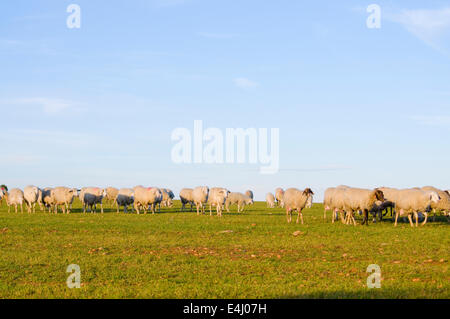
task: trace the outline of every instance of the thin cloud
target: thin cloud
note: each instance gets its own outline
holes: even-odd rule
[[[258,83],[248,79],[249,78],[244,78],[240,77],[242,78],[236,78],[235,77],[234,82],[237,87],[245,89],[254,88],[260,85]]]
[[[411,119],[422,125],[435,126],[445,126],[450,125],[450,116],[443,115],[440,115],[436,116],[415,116],[411,117]]]
[[[450,38],[450,7],[446,8],[438,9],[426,9],[404,10],[397,14],[387,14],[386,16],[389,20],[400,24],[409,32],[431,47],[444,53],[448,53],[448,41]]]

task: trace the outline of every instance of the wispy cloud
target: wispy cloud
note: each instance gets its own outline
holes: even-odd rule
[[[198,32],[197,35],[205,38],[220,39],[229,39],[235,37],[235,35],[234,34],[218,33],[199,32]]]
[[[448,52],[448,41],[450,38],[450,7],[446,8],[436,9],[423,9],[403,10],[399,13],[385,15],[387,19],[400,24],[409,32],[421,40],[428,45],[440,51]]]
[[[10,105],[26,107],[37,107],[41,109],[45,114],[53,115],[61,113],[70,109],[74,107],[74,103],[63,99],[54,98],[38,97],[34,97],[32,98],[20,98],[5,100],[1,100],[0,103],[2,105]]]
[[[237,87],[245,89],[254,88],[260,85],[258,83],[248,79],[249,78],[245,78],[241,77],[240,78],[236,78],[233,80],[235,84]]]
[[[444,115],[440,115],[436,116],[412,116],[411,119],[417,122],[422,125],[439,126],[445,126],[450,125],[450,116]]]

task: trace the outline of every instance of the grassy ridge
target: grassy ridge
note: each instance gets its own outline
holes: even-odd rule
[[[304,212],[305,224],[287,224],[282,209],[267,209],[264,203],[258,202],[242,214],[230,213],[221,218],[179,212],[179,201],[173,209],[163,209],[163,213],[153,215],[119,214],[107,208],[104,214],[82,214],[78,201],[71,215],[40,213],[8,213],[5,204],[0,208],[0,298],[322,298],[450,298],[450,275],[448,262],[450,253],[449,225],[443,219],[416,229],[411,228],[408,223],[401,223],[395,228],[390,220],[368,226],[349,226],[339,223],[323,222],[323,205],[317,204]],[[379,264],[382,272],[382,289],[368,289],[366,285],[368,274],[366,270],[369,264]],[[69,289],[66,285],[68,264],[78,264],[81,268],[82,289]]]

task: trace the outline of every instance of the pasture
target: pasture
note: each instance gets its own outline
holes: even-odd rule
[[[412,228],[402,221],[395,229],[390,219],[367,226],[354,226],[332,223],[329,212],[327,222],[323,222],[323,206],[319,203],[304,211],[305,225],[293,223],[286,223],[285,213],[281,208],[267,209],[265,203],[257,202],[238,215],[235,207],[221,218],[187,212],[179,213],[180,202],[176,200],[174,208],[163,208],[161,213],[142,215],[117,213],[107,205],[104,214],[82,214],[79,200],[75,200],[73,213],[67,215],[38,212],[34,214],[8,213],[4,200],[0,210],[0,298],[450,298],[450,279],[449,264],[450,248],[449,223],[442,217],[422,227]],[[66,285],[68,264],[78,264],[81,269],[81,289],[69,289]],[[365,271],[370,264],[378,264],[381,268],[381,289],[368,289],[366,283],[369,274]]]

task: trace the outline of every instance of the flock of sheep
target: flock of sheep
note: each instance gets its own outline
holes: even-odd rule
[[[398,189],[384,187],[372,189],[352,188],[344,185],[326,189],[324,196],[324,220],[328,210],[332,211],[332,224],[340,217],[342,223],[356,225],[354,214],[358,212],[363,215],[363,224],[368,224],[369,213],[373,215],[375,222],[377,216],[381,219],[390,209],[391,215],[395,214],[395,226],[399,216],[403,217],[407,216],[412,227],[412,216],[415,216],[415,225],[418,226],[419,214],[424,216],[423,225],[427,222],[428,215],[432,210],[435,217],[438,212],[450,217],[450,192],[442,190],[429,186],[420,188]],[[10,213],[11,205],[15,207],[16,214],[19,205],[23,213],[23,204],[26,204],[29,213],[35,212],[37,203],[40,207],[41,211],[47,209],[57,214],[60,206],[63,213],[69,213],[71,209],[74,198],[78,197],[82,204],[84,214],[88,210],[94,213],[98,204],[103,214],[103,200],[108,201],[117,206],[117,214],[122,206],[124,212],[128,213],[128,207],[132,206],[138,215],[142,210],[145,214],[149,209],[153,213],[162,206],[173,207],[174,194],[170,189],[164,188],[137,186],[133,188],[125,188],[119,189],[112,187],[105,188],[89,187],[78,189],[63,187],[47,188],[41,189],[35,186],[26,186],[23,191],[17,188],[9,190],[4,185],[0,189],[0,199],[5,198]],[[249,190],[244,193],[231,192],[225,188],[201,186],[194,188],[184,188],[179,192],[182,213],[189,203],[191,212],[196,207],[197,215],[205,213],[205,207],[209,205],[210,216],[214,207],[218,216],[222,216],[222,212],[224,208],[229,212],[230,205],[237,205],[237,211],[242,212],[245,206],[253,204],[253,192]],[[296,223],[303,222],[302,209],[311,207],[314,193],[309,187],[303,190],[295,188],[290,188],[285,191],[280,188],[276,188],[275,195],[269,192],[266,196],[267,207],[272,208],[276,206],[285,207],[288,224],[292,221],[292,211],[298,211]]]

